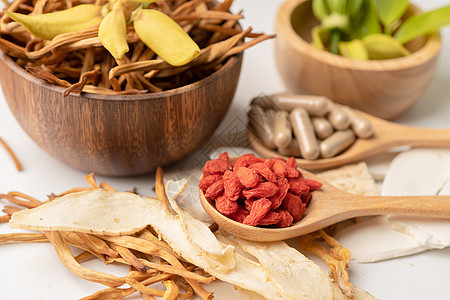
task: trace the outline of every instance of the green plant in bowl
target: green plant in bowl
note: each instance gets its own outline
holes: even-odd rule
[[[406,56],[411,52],[403,45],[417,38],[431,33],[450,23],[450,5],[435,10],[419,14],[412,15],[408,10],[410,6],[408,0],[312,0],[312,11],[321,24],[314,27],[311,32],[313,46],[320,50],[327,50],[332,53],[358,60],[381,59],[388,59]]]

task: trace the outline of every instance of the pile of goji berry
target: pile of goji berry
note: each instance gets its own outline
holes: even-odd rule
[[[220,154],[218,158],[206,162],[202,170],[203,176],[200,180],[199,187],[209,199],[214,200],[216,209],[223,214],[236,221],[251,226],[264,226],[287,227],[300,220],[312,196],[311,192],[320,188],[322,184],[314,180],[303,178],[302,174],[297,169],[297,164],[295,158],[291,157],[287,160],[280,158],[274,158],[266,159],[257,157],[252,154],[246,154],[231,162],[226,152]]]

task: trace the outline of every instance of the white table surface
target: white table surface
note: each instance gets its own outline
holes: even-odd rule
[[[0,299],[74,299],[86,296],[102,288],[101,286],[81,280],[67,270],[59,261],[51,245],[44,243],[38,244],[13,244],[0,246]],[[350,268],[350,278],[352,282],[380,299],[389,300],[407,299],[411,300],[434,299],[450,299],[448,288],[448,281],[450,277],[450,249],[431,251],[411,256],[370,264],[359,264],[353,261]],[[0,193],[20,191],[44,200],[50,192],[58,193],[76,186],[87,186],[83,178],[86,173],[71,168],[53,158],[42,150],[28,137],[15,120],[1,93],[0,106],[0,136],[10,144],[24,166],[23,172],[18,172],[5,151],[0,148]],[[252,97],[262,93],[266,94],[283,91],[284,87],[277,72],[274,57],[273,41],[266,41],[246,51],[239,85],[232,105],[224,121],[216,132],[216,136],[225,132],[229,132],[233,126],[245,120],[245,111]],[[427,91],[415,106],[395,121],[403,124],[434,128],[450,128],[450,28],[446,27],[442,32],[444,45],[439,59],[437,71]],[[245,18],[241,23],[245,26],[251,26],[257,31],[273,34],[275,14],[282,0],[236,0],[233,6],[234,12],[243,9]],[[97,175],[97,180],[107,182],[119,190],[130,190],[134,187],[138,188],[139,193],[153,196],[154,176],[150,175],[131,178],[108,178]],[[427,10],[450,4],[450,1],[438,0],[417,0],[412,2]],[[5,224],[0,224],[0,234],[13,231]],[[0,208],[6,203],[0,200]]]

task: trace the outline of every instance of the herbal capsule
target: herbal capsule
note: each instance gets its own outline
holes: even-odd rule
[[[274,142],[277,147],[288,147],[292,140],[292,132],[290,123],[289,118],[289,113],[288,113],[284,111],[276,111],[274,115],[273,125],[274,137]]]
[[[320,143],[320,152],[322,157],[325,158],[333,157],[340,153],[352,145],[355,140],[355,136],[351,128],[343,131],[337,131],[332,135]]]
[[[272,127],[272,120],[269,114],[265,110],[258,106],[252,106],[252,107],[248,114],[249,127],[252,132],[258,137],[262,140],[262,142],[269,148],[274,149],[277,147],[274,143],[274,135]]]
[[[330,101],[329,103],[329,107],[330,109],[328,115],[328,119],[333,126],[336,130],[344,130],[350,127],[351,123],[350,117],[338,106],[334,103]]]
[[[294,108],[290,114],[290,118],[293,130],[298,142],[299,148],[303,158],[308,159],[315,159],[319,157],[320,153],[319,147],[311,120],[306,110],[302,108]]]
[[[298,142],[295,138],[292,138],[291,143],[286,147],[277,147],[279,148],[277,150],[280,155],[291,157],[289,156],[298,157],[302,157],[299,147]]]
[[[316,116],[320,117],[326,115],[329,109],[328,105],[329,101],[327,98],[321,96],[303,95],[299,95],[287,93],[283,93],[281,94],[277,94],[272,96],[275,104],[279,109],[284,110],[289,112],[297,108],[302,108],[306,110],[311,116]]]
[[[372,124],[369,120],[365,118],[349,107],[345,106],[341,107],[349,116],[351,120],[351,127],[355,133],[357,137],[362,138],[370,138],[373,134],[373,128]]]
[[[259,96],[252,99],[251,104],[252,105],[256,105],[263,108],[267,109],[271,109],[276,110],[278,109],[273,100],[272,96],[269,96],[265,95],[263,96]]]
[[[324,139],[331,135],[334,131],[333,127],[330,122],[327,119],[323,118],[315,117],[311,119],[316,134],[319,139]]]

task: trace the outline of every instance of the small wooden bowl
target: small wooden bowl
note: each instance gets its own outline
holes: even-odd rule
[[[312,14],[311,1],[303,0],[288,0],[281,5],[276,18],[276,31],[275,50],[277,66],[281,77],[287,87],[291,92],[326,96],[336,102],[350,106],[384,119],[391,119],[397,117],[413,105],[421,96],[429,84],[434,73],[439,52],[441,48],[441,41],[439,33],[412,41],[405,46],[413,53],[409,56],[395,59],[375,61],[359,61],[353,60],[316,49],[310,45],[311,38],[310,33],[312,28],[319,23]],[[419,11],[417,7],[412,6],[413,11]]]
[[[29,74],[3,53],[0,53],[0,80],[5,97],[13,114],[26,133],[44,150],[56,158],[77,169],[102,175],[121,176],[137,175],[151,172],[158,166],[163,166],[179,161],[203,145],[220,123],[228,110],[238,84],[243,54],[232,57],[217,71],[204,79],[183,87],[158,93],[139,95],[109,96],[84,93],[63,98],[64,88],[49,84]]]

